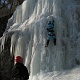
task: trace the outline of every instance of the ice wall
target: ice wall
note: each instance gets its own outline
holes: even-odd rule
[[[4,48],[4,44],[5,40],[7,37],[11,37],[11,47],[10,52],[11,50],[11,56],[12,54],[16,56],[19,55],[23,57],[24,63],[27,67],[29,71],[31,76],[33,76],[40,72],[48,72],[61,71],[61,70],[73,68],[75,66],[80,64],[80,53],[79,55],[80,47],[80,32],[79,34],[80,28],[79,20],[80,15],[78,14],[80,14],[79,7],[80,9],[79,2],[80,1],[70,0],[33,0],[25,0],[22,5],[18,6],[12,17],[10,18],[8,22],[7,27],[4,33],[1,42],[2,40],[1,48]],[[47,39],[47,34],[48,34],[46,30],[48,20],[50,20],[53,18],[50,16],[53,16],[55,23],[54,22],[55,28],[56,37],[57,41],[57,45],[56,46],[54,45],[52,40],[47,48],[45,48],[45,44]]]

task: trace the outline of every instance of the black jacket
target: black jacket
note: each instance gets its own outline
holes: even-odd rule
[[[29,74],[27,68],[21,63],[16,63],[13,68],[12,70],[12,79],[15,80],[13,78],[23,78],[24,80],[28,80],[29,78]]]

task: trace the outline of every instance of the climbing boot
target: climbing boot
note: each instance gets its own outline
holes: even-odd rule
[[[56,45],[56,39],[54,39],[54,45]]]
[[[47,42],[45,46],[46,47],[48,47],[49,43],[49,40],[47,40]]]

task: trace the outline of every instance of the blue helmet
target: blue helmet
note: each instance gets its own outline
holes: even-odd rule
[[[48,24],[51,24],[51,21],[48,21]]]

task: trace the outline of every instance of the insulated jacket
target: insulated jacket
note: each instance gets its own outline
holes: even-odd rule
[[[47,28],[48,33],[49,31],[48,35],[53,36],[55,35],[54,30],[54,24],[53,24],[50,22],[49,21]]]
[[[53,32],[54,30],[54,24],[53,24],[50,22],[49,21],[47,28],[48,33],[49,32]]]
[[[21,63],[16,63],[13,68],[12,71],[12,80],[19,80],[17,79],[22,80],[28,80],[29,78],[29,74],[27,68]]]

